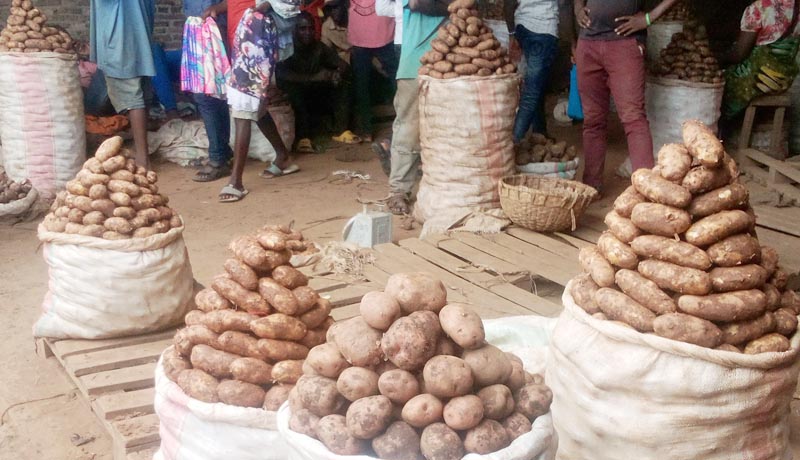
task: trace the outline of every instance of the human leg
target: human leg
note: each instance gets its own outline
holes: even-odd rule
[[[138,77],[127,79],[118,79],[105,75],[109,98],[117,113],[127,113],[131,126],[134,142],[136,164],[147,168],[149,166],[147,136],[147,116],[145,108],[144,95],[142,85],[143,77]]]
[[[271,167],[266,169],[261,176],[276,176],[286,174],[297,171],[296,166],[289,164],[289,156],[287,147],[284,144],[277,127],[272,117],[267,113],[258,120],[257,125],[262,133],[272,145],[276,152],[276,158],[273,162]],[[276,168],[280,169],[280,174],[276,174]]]
[[[364,137],[372,134],[371,105],[370,90],[370,78],[372,70],[372,65],[373,49],[358,47],[353,46],[351,50],[351,66],[353,74],[354,96],[356,115],[356,133],[361,136]]]
[[[164,108],[169,118],[177,118],[177,102],[172,84],[170,68],[166,55],[161,45],[154,43],[151,45],[156,75],[150,78],[152,86],[158,100]]]
[[[418,88],[416,79],[402,79],[397,81],[397,90],[394,101],[396,116],[393,126],[393,139],[391,145],[391,168],[389,178],[389,183],[392,200],[390,204],[390,210],[396,214],[405,214],[409,213],[408,200],[416,180],[420,159],[420,139],[418,101]]]
[[[228,184],[219,195],[220,202],[240,201],[247,193],[243,185],[243,172],[250,144],[251,130],[251,124],[252,120],[247,118],[239,118],[234,112],[234,119],[235,137],[233,153],[233,165],[231,174]]]
[[[388,44],[375,50],[375,57],[377,58],[392,84],[393,92],[397,89],[396,77],[399,61],[399,55],[396,54],[396,46],[392,43]]]
[[[610,92],[607,85],[608,76],[604,66],[603,46],[605,42],[599,41],[579,40],[576,53],[579,87],[584,112],[583,145],[585,164],[583,182],[593,187],[602,188],[603,174],[607,144],[607,129]]]
[[[527,68],[525,72],[525,82],[523,87],[513,132],[515,143],[520,142],[531,128],[535,133],[546,133],[546,123],[542,109],[546,86],[550,70],[558,51],[558,39],[553,35],[532,33],[519,24],[516,29],[516,36],[525,55]]]
[[[198,172],[193,180],[203,182],[215,180],[229,174],[228,164],[232,156],[232,151],[229,144],[230,140],[230,115],[226,101],[204,94],[194,94],[194,99],[204,123],[209,141],[209,166]]]
[[[618,114],[625,130],[633,171],[643,168],[650,168],[654,167],[653,143],[646,112],[645,97],[645,59],[643,50],[635,39],[608,42],[607,62],[613,64],[607,66],[608,78],[608,85],[615,102]]]

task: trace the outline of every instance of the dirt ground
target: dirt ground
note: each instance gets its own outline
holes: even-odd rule
[[[41,300],[47,290],[47,269],[40,253],[34,222],[10,227],[0,227],[0,271],[4,274],[0,289],[0,315],[7,320],[0,322],[0,353],[4,366],[0,383],[0,458],[91,460],[112,460],[111,440],[54,359],[45,360],[35,356],[31,328],[38,315]],[[264,165],[253,161],[247,165],[244,183],[251,193],[243,202],[232,204],[221,204],[215,199],[224,181],[202,184],[192,182],[190,178],[194,171],[166,163],[156,163],[161,190],[170,197],[172,207],[181,213],[186,223],[185,239],[189,250],[195,277],[200,283],[208,283],[222,268],[228,242],[235,236],[271,222],[283,223],[291,221],[311,239],[322,242],[341,239],[341,230],[348,219],[362,209],[356,199],[373,200],[384,198],[388,190],[385,176],[365,144],[352,150],[369,161],[342,162],[334,159],[344,153],[345,146],[319,155],[308,155],[295,158],[302,169],[300,173],[282,178],[267,180],[257,177]],[[619,126],[614,124],[610,139],[610,152],[606,166],[607,176],[606,197],[600,205],[606,205],[628,184],[613,178],[613,171],[624,158],[624,137]],[[551,135],[580,147],[580,127],[551,126]],[[335,181],[330,173],[342,169],[368,173],[372,180]],[[415,236],[420,229],[403,230],[401,219],[394,218],[394,240]],[[91,441],[76,447],[73,437],[95,438]]]

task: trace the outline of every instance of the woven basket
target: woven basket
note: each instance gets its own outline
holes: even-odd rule
[[[579,182],[556,178],[549,178],[532,175],[514,175],[502,179],[499,184],[500,203],[508,218],[517,225],[539,232],[553,232],[567,230],[575,230],[578,219],[592,201],[597,193],[595,189]]]

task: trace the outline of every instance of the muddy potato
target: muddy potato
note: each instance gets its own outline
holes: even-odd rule
[[[575,303],[589,314],[593,314],[599,312],[599,308],[594,301],[594,296],[599,288],[588,273],[584,273],[574,278],[570,284],[570,293],[572,296]]]
[[[463,444],[458,434],[444,423],[435,423],[425,427],[420,437],[420,445],[421,451],[427,460],[459,460],[464,456],[465,452]]]
[[[790,337],[796,332],[797,332],[798,324],[797,314],[791,308],[780,308],[774,312],[774,314],[776,325],[775,331],[785,336]]]
[[[437,397],[446,398],[458,396],[466,394],[471,391],[474,381],[472,369],[465,360],[451,356],[435,356],[426,363],[423,370],[423,378],[425,391]]]
[[[269,339],[294,341],[303,339],[307,331],[307,327],[299,319],[280,313],[274,313],[274,314],[254,320],[250,323],[251,331],[259,337]]]
[[[706,270],[711,267],[712,263],[707,254],[702,250],[690,244],[665,237],[656,235],[644,235],[634,239],[631,243],[632,250],[640,257],[655,259],[686,267],[702,270]]]
[[[400,369],[396,369],[382,373],[378,380],[378,387],[380,394],[385,396],[395,404],[403,405],[412,398],[416,396],[420,393],[419,383],[414,375],[407,371]]]
[[[379,375],[375,372],[369,369],[360,367],[349,367],[341,372],[337,380],[337,388],[340,394],[350,401],[355,401],[362,398],[379,394]]]
[[[627,188],[618,196],[614,202],[614,209],[619,216],[626,218],[630,218],[634,206],[638,204],[646,201],[644,197],[637,192],[635,187],[632,185]]]
[[[453,398],[448,401],[443,410],[443,417],[446,424],[451,428],[455,430],[467,430],[472,428],[480,423],[484,415],[484,408],[481,399],[475,395],[466,395]]]
[[[525,434],[531,431],[532,424],[525,415],[518,412],[515,412],[501,422],[509,437],[510,441],[512,441]]]
[[[772,333],[750,342],[746,346],[744,350],[744,354],[757,354],[771,352],[786,352],[791,348],[791,344],[787,338],[777,333]]]
[[[511,391],[507,385],[497,384],[482,388],[477,394],[481,401],[483,406],[483,416],[488,419],[497,420],[502,420],[511,415],[515,408],[515,402]]]
[[[418,428],[423,428],[429,425],[443,420],[443,404],[441,400],[433,395],[425,393],[414,397],[407,402],[403,407],[401,415],[403,420],[412,426]]]
[[[702,194],[728,185],[731,179],[729,172],[726,168],[709,168],[701,166],[690,169],[682,181],[681,185],[687,190],[693,194]]]
[[[723,211],[736,209],[740,209],[746,206],[748,202],[749,194],[747,187],[741,183],[735,182],[729,185],[716,189],[695,197],[688,207],[689,213],[694,217],[705,217]]]
[[[416,312],[411,315],[397,319],[383,335],[380,344],[380,349],[388,360],[401,369],[409,371],[414,371],[422,367],[435,353],[439,335],[438,330],[428,328],[418,320],[416,316],[424,312]],[[337,333],[337,343],[340,341]]]
[[[208,345],[212,347],[217,346],[217,342],[218,335],[206,327],[198,325],[194,325],[183,328],[177,331],[174,337],[174,345],[176,350],[182,355],[186,357],[190,356],[193,347],[198,344]]]
[[[316,302],[316,306],[307,312],[301,315],[299,318],[307,327],[310,330],[318,327],[324,323],[329,316],[332,310],[331,302],[326,299],[318,298]]]
[[[481,455],[489,454],[507,447],[511,441],[506,430],[499,422],[492,420],[485,420],[477,426],[468,431],[464,439],[464,447],[467,452],[475,453]]]
[[[731,267],[760,262],[761,248],[758,240],[747,234],[737,234],[724,239],[712,245],[708,248],[707,253],[712,262],[719,267]]]
[[[231,279],[235,281],[248,290],[252,291],[258,289],[258,276],[254,270],[238,259],[234,258],[230,258],[225,261],[223,265],[226,272],[230,275]]]
[[[800,295],[798,292],[787,290],[781,294],[780,306],[784,308],[788,308],[795,312],[795,314],[800,314]]]
[[[354,401],[349,407],[346,414],[346,423],[348,433],[352,436],[359,439],[371,439],[384,431],[391,422],[393,409],[391,401],[386,396],[380,395],[370,396]]]
[[[625,243],[629,243],[642,234],[637,226],[630,219],[622,216],[615,211],[611,211],[605,217],[604,222],[612,233],[621,241]]]
[[[176,382],[179,374],[181,371],[192,368],[189,360],[180,355],[174,347],[169,347],[164,353],[162,359],[162,363],[165,375],[172,381]]]
[[[242,357],[233,361],[230,366],[230,371],[234,379],[257,385],[267,385],[271,383],[271,376],[272,366],[262,360],[249,357]]]
[[[260,314],[267,314],[272,311],[269,305],[259,294],[248,290],[234,280],[228,278],[216,277],[212,283],[211,287],[222,296],[235,305],[249,312]]]
[[[692,158],[687,149],[682,144],[667,144],[660,149],[658,155],[657,164],[660,168],[660,172],[661,176],[670,181],[677,182],[681,181],[690,169],[692,162]]]
[[[508,378],[505,383],[508,388],[514,392],[521,388],[526,382],[526,372],[523,365],[521,361],[513,360],[512,358],[511,362],[512,366],[512,370]]]
[[[784,271],[778,268],[769,279],[769,283],[773,284],[774,286],[780,290],[785,290],[788,283],[788,274]]]
[[[389,460],[423,460],[424,458],[421,453],[420,448],[420,437],[414,428],[405,422],[400,421],[396,421],[389,426],[384,433],[376,437],[372,441],[372,445],[373,449],[379,458]]]
[[[266,249],[276,251],[282,251],[286,249],[286,244],[288,237],[285,233],[276,229],[263,229],[256,234],[255,239]]]
[[[353,437],[349,434],[345,417],[337,414],[332,414],[321,418],[318,422],[316,431],[318,439],[333,453],[339,455],[357,455],[365,453],[369,445],[367,441]]]
[[[306,359],[306,363],[319,375],[333,379],[337,379],[343,370],[347,369],[350,365],[341,354],[335,344],[331,343],[326,343],[315,347],[310,350]]]
[[[610,287],[614,285],[614,269],[597,248],[593,247],[583,247],[579,253],[579,262],[584,271],[588,273],[596,284],[601,287]]]
[[[67,218],[69,222],[79,224],[83,223],[83,220],[86,214],[79,209],[71,209],[68,214]]]
[[[297,380],[296,387],[298,396],[304,407],[316,415],[322,417],[335,413],[343,408],[346,402],[343,396],[340,395],[337,389],[337,384],[335,380],[320,376],[304,375]]]
[[[116,155],[120,150],[123,144],[123,139],[119,136],[114,136],[101,143],[97,150],[95,154],[95,158],[101,163]]]
[[[655,333],[660,336],[674,340],[693,344],[709,348],[717,347],[721,343],[723,334],[721,330],[711,322],[693,316],[680,313],[669,313],[660,316],[655,319],[653,324]]]
[[[691,155],[703,165],[709,167],[717,167],[722,161],[725,153],[722,144],[719,140],[709,128],[701,122],[696,120],[691,120],[683,123],[682,132],[684,144]]]
[[[726,292],[740,290],[745,290],[757,288],[761,288],[767,280],[767,273],[765,269],[758,265],[752,264],[733,267],[718,267],[711,270],[709,275],[711,279],[714,291],[719,292]]]
[[[372,291],[363,296],[359,306],[359,312],[366,323],[377,330],[385,331],[403,314],[400,305],[394,297],[384,292],[378,291]]]
[[[627,269],[635,269],[638,264],[638,258],[636,254],[629,245],[622,242],[609,232],[604,232],[599,238],[597,242],[597,247],[605,259],[614,266]]]
[[[766,283],[762,288],[765,294],[767,301],[766,300],[767,311],[774,311],[781,307],[781,294],[779,290],[772,284]]]
[[[480,317],[468,306],[464,304],[450,303],[441,309],[439,313],[439,319],[443,332],[460,347],[464,349],[474,349],[482,347],[485,343],[485,333],[483,323]]]
[[[464,351],[462,358],[472,370],[473,379],[476,386],[482,387],[505,382],[511,373],[512,367],[510,359],[499,348],[488,344],[480,348]]]
[[[640,262],[638,270],[644,277],[654,282],[662,289],[673,291],[677,293],[702,296],[708,294],[712,291],[712,283],[709,274],[701,270],[681,266],[671,263],[652,259]]]
[[[654,203],[642,203],[635,206],[631,216],[631,220],[635,226],[645,232],[655,235],[669,237],[686,232],[691,227],[692,223],[691,216],[684,210],[662,204]]]
[[[686,231],[685,238],[687,242],[697,246],[708,246],[718,242],[732,235],[747,232],[754,226],[754,218],[744,211],[738,210],[732,211],[723,211],[704,218],[696,222]]]
[[[284,287],[271,278],[264,277],[258,280],[258,292],[276,311],[288,315],[295,315],[299,313],[300,308],[297,299],[291,290]]]
[[[223,351],[215,349],[207,345],[197,344],[192,348],[191,353],[190,360],[194,368],[200,369],[215,377],[222,379],[231,377],[230,366],[239,356]]]
[[[383,359],[381,348],[381,341],[382,335],[380,331],[372,328],[359,316],[344,321],[336,323],[336,327],[329,329],[330,336],[327,340],[336,344],[340,352],[351,365],[362,367],[369,367],[379,364]]]
[[[436,279],[429,274],[421,272],[416,273],[401,273],[393,275],[389,278],[384,292],[396,299],[398,303],[405,314],[420,310],[427,310],[438,312],[446,303],[446,290],[442,282]]]
[[[265,392],[260,386],[235,380],[226,380],[219,383],[217,390],[217,394],[221,403],[242,407],[262,407],[264,400]]]
[[[246,357],[251,357],[259,359],[266,359],[267,357],[261,350],[258,344],[258,339],[247,333],[236,331],[225,331],[219,336],[217,341],[220,349],[233,354]]]
[[[316,431],[320,418],[315,415],[306,409],[301,409],[297,411],[293,411],[289,421],[289,426],[290,430],[313,438],[317,437]]]
[[[760,265],[766,270],[769,277],[773,276],[778,267],[779,256],[776,250],[769,246],[762,246],[761,249],[760,261]]]
[[[685,295],[678,298],[678,306],[680,311],[711,321],[726,322],[741,321],[758,317],[766,311],[766,296],[761,290],[753,289],[754,290],[736,291],[703,296]]]
[[[303,374],[302,368],[304,360],[284,360],[274,363],[272,371],[272,378],[274,382],[285,384],[295,384]]]
[[[641,332],[649,332],[653,330],[653,322],[656,316],[652,311],[646,308],[625,294],[610,288],[602,288],[597,291],[594,299],[599,308],[609,319],[621,322],[628,325]]]
[[[290,393],[293,387],[292,385],[277,384],[272,386],[266,393],[263,402],[263,409],[270,411],[277,411],[283,403],[287,401]]]
[[[274,269],[271,274],[272,278],[279,284],[289,289],[294,289],[298,287],[308,285],[308,277],[290,265],[282,265]]]
[[[298,343],[310,349],[316,346],[326,342],[326,336],[327,328],[319,327],[315,329],[308,330],[305,336]]]
[[[657,314],[662,314],[675,312],[677,308],[675,301],[667,294],[654,282],[644,277],[636,271],[623,269],[616,272],[615,279],[618,287],[631,298],[650,310]]]
[[[206,312],[203,318],[204,325],[214,332],[219,333],[232,330],[246,332],[250,332],[250,323],[258,317],[245,312],[225,309],[213,309]]]
[[[207,373],[199,369],[186,369],[179,373],[176,382],[183,392],[192,398],[209,403],[215,403],[219,402],[219,398],[217,392],[219,381],[215,378]]]
[[[516,411],[521,413],[527,417],[532,421],[536,418],[549,412],[552,401],[552,391],[543,383],[531,383],[526,385],[517,392],[516,397]]]
[[[692,194],[685,187],[669,181],[656,172],[643,168],[634,172],[631,178],[632,182],[638,193],[654,203],[658,203],[676,208],[682,209],[688,206],[692,199]]]
[[[777,326],[776,315],[771,312],[766,313],[754,319],[736,322],[727,323],[720,326],[722,333],[722,343],[732,345],[740,345],[751,341],[764,335],[775,331]]]

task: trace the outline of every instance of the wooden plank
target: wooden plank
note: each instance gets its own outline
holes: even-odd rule
[[[40,358],[45,359],[55,356],[50,343],[47,341],[51,339],[41,338],[35,338],[34,340],[35,352]]]
[[[309,286],[319,293],[333,290],[338,289],[345,287],[348,283],[345,281],[334,279],[322,277],[314,277],[309,279]]]
[[[790,179],[794,182],[800,183],[800,169],[798,169],[792,165],[780,160],[771,157],[757,150],[751,149],[746,149],[744,153],[748,156],[747,157],[774,170]]]
[[[92,406],[96,414],[101,418],[107,420],[112,420],[122,416],[126,416],[132,414],[148,414],[154,412],[153,404],[155,395],[155,389],[153,387],[132,391],[122,392],[99,396],[94,402]]]
[[[411,267],[411,271],[426,271],[441,280],[445,285],[463,293],[469,304],[482,306],[489,310],[493,310],[502,314],[525,314],[527,310],[514,303],[502,298],[451,273],[393,244],[376,245],[375,249],[379,254],[406,264]]]
[[[321,294],[329,300],[334,308],[360,301],[364,294],[371,291],[382,289],[382,287],[372,283],[362,283],[364,284],[349,285],[341,289]]]
[[[352,318],[360,314],[360,303],[356,303],[348,305],[342,306],[335,308],[331,311],[331,315],[336,321],[340,321]]]
[[[779,266],[790,275],[797,274],[800,269],[800,253],[797,252],[800,247],[800,239],[792,236],[762,227],[758,227],[757,232],[759,240],[762,244],[770,246],[776,249],[779,255]]]
[[[159,440],[159,420],[157,414],[149,414],[143,416],[111,422],[111,432],[113,441],[119,446],[128,450],[136,447],[160,441]]]
[[[757,216],[757,225],[800,237],[800,209],[794,208],[779,208],[771,206],[758,205],[753,206]]]
[[[484,271],[460,270],[465,265],[464,261],[448,254],[427,243],[415,238],[400,241],[399,244],[413,253],[461,277],[470,282],[485,288],[503,298],[512,302],[520,307],[520,314],[526,314],[535,313],[546,316],[554,316],[561,312],[562,307],[529,292],[520,289],[502,278],[490,274]]]
[[[502,276],[506,281],[513,284],[523,279],[527,279],[530,275],[527,271],[523,270],[518,267],[503,260],[475,249],[447,235],[433,235],[428,237],[423,241],[441,249],[469,262],[472,266],[485,269],[492,273]]]
[[[508,229],[506,233],[510,235],[548,251],[559,257],[561,257],[566,260],[574,260],[577,264],[578,254],[579,250],[573,246],[550,236],[546,234],[538,233],[526,229],[513,227]]]
[[[156,443],[151,446],[138,450],[127,452],[124,460],[152,460],[154,455],[160,447],[160,443]]]
[[[143,364],[104,371],[78,377],[82,386],[88,395],[95,395],[111,392],[137,390],[153,386],[156,357]]]
[[[134,366],[155,361],[163,351],[173,343],[172,338],[153,342],[139,344],[70,356],[64,359],[66,371],[78,377],[93,373]]]
[[[578,249],[579,250],[584,247],[592,247],[596,245],[591,242],[585,240],[573,235],[564,233],[556,232],[558,233],[554,233],[555,236],[562,239]]]
[[[70,339],[66,340],[61,340],[53,343],[53,352],[61,359],[77,354],[86,353],[146,343],[171,338],[176,334],[174,328],[166,331],[149,334],[119,338],[95,340]]]

